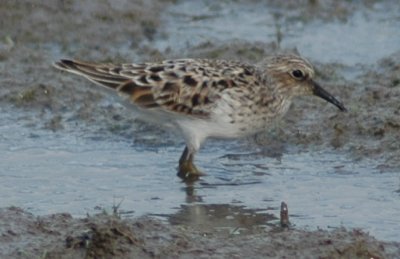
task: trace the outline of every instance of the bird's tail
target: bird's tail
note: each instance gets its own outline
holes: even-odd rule
[[[119,74],[124,70],[123,65],[101,64],[96,64],[74,60],[62,59],[59,61],[54,63],[54,66],[59,69],[63,70],[82,76],[95,83],[115,90],[121,94],[129,96],[132,102],[139,106],[149,108],[156,107],[159,105],[155,102],[153,94],[149,85],[138,85],[133,78]]]
[[[59,69],[63,70],[79,75],[83,76],[91,81],[92,81],[103,86],[117,90],[120,85],[125,83],[130,80],[129,78],[122,76],[118,74],[119,66],[112,66],[104,64],[96,64],[79,61],[75,60],[62,59],[59,61],[54,63],[54,66]]]

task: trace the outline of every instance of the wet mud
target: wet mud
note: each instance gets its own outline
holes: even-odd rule
[[[331,231],[307,231],[271,226],[267,228],[254,224],[251,233],[239,227],[230,227],[222,228],[220,222],[213,222],[219,218],[211,215],[202,215],[207,217],[206,225],[216,224],[212,227],[206,227],[202,224],[171,224],[149,217],[122,220],[118,215],[99,214],[82,219],[75,219],[67,213],[36,217],[18,208],[6,208],[0,210],[1,230],[2,234],[0,238],[2,245],[1,254],[2,258],[136,258],[224,258],[228,257],[237,258],[249,257],[256,258],[283,258],[287,257],[306,258],[395,258],[400,252],[399,244],[386,242],[380,242],[360,230],[349,231],[342,228]],[[247,215],[247,220],[255,222],[251,215]],[[240,211],[240,209],[232,207],[232,210]],[[242,216],[238,222],[246,220]]]
[[[96,141],[134,142],[131,145],[153,150],[167,146],[181,146],[182,140],[159,127],[140,122],[115,98],[106,91],[100,91],[85,80],[55,71],[50,63],[63,57],[102,62],[137,62],[186,57],[226,58],[255,62],[260,61],[264,55],[280,51],[298,51],[284,41],[293,43],[295,29],[308,24],[347,23],[358,10],[374,13],[377,8],[396,8],[396,1],[302,1],[222,1],[193,1],[193,5],[202,5],[195,11],[188,11],[181,1],[77,1],[73,0],[19,1],[4,0],[0,4],[0,105],[2,129],[14,124],[31,132],[21,138],[35,139],[40,132],[47,132],[49,136],[72,135]],[[118,210],[80,218],[73,217],[68,212],[37,216],[8,203],[0,204],[0,258],[192,258],[261,257],[280,258],[395,258],[400,256],[400,238],[394,242],[380,241],[359,229],[307,230],[297,228],[295,223],[288,229],[280,227],[277,213],[266,213],[267,207],[259,210],[233,204],[205,204],[199,196],[186,195],[186,204],[177,204],[177,212],[172,214],[153,212],[148,216],[133,219],[122,215]],[[245,153],[232,153],[230,149],[221,160],[230,164],[260,158],[279,159],[286,154],[294,154],[311,150],[316,153],[326,150],[342,154],[351,161],[362,164],[366,161],[376,161],[372,169],[378,178],[386,174],[400,174],[400,49],[398,48],[370,63],[352,62],[348,63],[311,56],[310,60],[316,67],[319,83],[345,103],[348,113],[340,113],[330,105],[316,99],[302,98],[295,100],[288,114],[268,131],[239,142]],[[194,24],[189,30],[199,35],[208,30],[197,26],[201,22],[212,28],[214,16],[227,10],[237,15],[243,7],[254,5],[263,8],[272,14],[272,34],[252,40],[241,38],[224,41],[213,35],[191,40],[182,40],[177,28],[183,23]],[[18,146],[19,137],[12,138],[2,133],[0,141]],[[390,192],[400,197],[400,181]],[[257,174],[270,174],[264,167],[258,167]],[[11,168],[0,167],[4,176]],[[346,175],[338,165],[336,172],[340,175]],[[211,15],[195,14],[206,9]],[[386,22],[400,22],[397,16]],[[388,41],[400,39],[386,35]],[[400,224],[398,219],[391,219],[394,224]],[[364,52],[375,52],[372,48]],[[376,213],[372,207],[369,213]]]

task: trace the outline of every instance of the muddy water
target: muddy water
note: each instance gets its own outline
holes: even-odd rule
[[[278,215],[280,202],[285,201],[289,206],[292,222],[298,227],[307,227],[311,229],[343,226],[363,228],[378,238],[386,240],[398,240],[400,231],[400,206],[398,201],[399,173],[381,173],[376,167],[380,161],[365,160],[359,164],[346,158],[346,154],[331,151],[317,152],[287,153],[280,159],[257,156],[257,153],[241,153],[240,143],[228,143],[218,142],[207,144],[198,157],[198,162],[209,175],[191,188],[182,183],[175,175],[176,161],[180,154],[181,147],[161,147],[156,151],[145,146],[133,146],[128,142],[91,140],[76,134],[50,134],[46,131],[38,130],[33,131],[19,126],[6,119],[0,126],[2,155],[0,161],[3,169],[1,173],[2,186],[0,193],[0,205],[5,206],[18,206],[38,215],[68,211],[75,216],[83,216],[104,210],[112,212],[112,207],[120,204],[119,210],[127,216],[138,216],[146,214],[162,215],[178,213],[182,205],[189,204],[208,213],[207,204],[230,204],[243,206],[247,208]],[[193,213],[187,218],[199,216]]]
[[[385,171],[384,160],[365,158],[356,161],[347,151],[316,148],[301,149],[289,148],[279,158],[260,155],[260,150],[250,148],[241,141],[209,141],[197,157],[197,164],[209,175],[192,186],[187,186],[177,178],[175,168],[183,146],[178,144],[166,145],[162,143],[150,146],[126,139],[91,138],[91,131],[67,130],[51,131],[30,125],[43,123],[39,120],[27,123],[23,116],[34,116],[1,105],[0,138],[0,158],[1,170],[0,207],[18,206],[39,215],[66,211],[76,216],[83,216],[105,210],[111,211],[113,206],[119,205],[119,210],[130,216],[149,214],[160,216],[180,214],[195,221],[201,213],[207,215],[226,207],[242,206],[256,213],[270,213],[278,216],[280,201],[288,203],[292,223],[298,227],[315,228],[359,227],[380,239],[400,241],[399,170]],[[268,42],[274,41],[284,47],[297,47],[303,55],[321,62],[338,62],[345,65],[352,71],[352,65],[360,63],[374,64],[377,60],[397,51],[400,41],[399,5],[389,2],[374,4],[346,16],[347,23],[339,15],[326,22],[310,18],[303,21],[290,22],[290,15],[284,19],[281,8],[266,6],[262,3],[246,5],[239,2],[231,5],[212,1],[182,1],[168,8],[162,16],[162,34],[167,35],[150,43],[162,52],[172,52],[173,57],[177,53],[203,44],[236,40]],[[51,44],[48,63],[60,56],[64,47]],[[239,210],[238,214],[249,214],[249,210]],[[65,127],[71,126],[73,122],[65,122]],[[77,82],[76,77],[66,82]],[[183,56],[191,56],[188,50]],[[62,77],[57,71],[53,74]]]
[[[168,10],[169,15],[166,24],[165,33],[173,36],[156,42],[156,46],[162,50],[171,46],[181,49],[200,44],[244,40],[255,42],[269,42],[274,41],[284,48],[296,48],[299,52],[308,57],[323,62],[339,62],[346,65],[371,64],[381,58],[389,55],[398,50],[400,39],[400,21],[399,17],[400,7],[387,1],[373,4],[366,9],[355,10],[352,16],[343,20],[338,17],[329,17],[333,21],[324,23],[318,19],[314,20],[310,17],[304,17],[301,21],[291,22],[299,14],[295,11],[291,14],[288,10],[271,6],[263,2],[254,3],[250,5],[246,3],[231,5],[210,1],[182,1]]]

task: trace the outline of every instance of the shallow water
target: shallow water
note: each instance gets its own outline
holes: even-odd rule
[[[43,130],[32,130],[12,122],[12,112],[1,111],[9,116],[0,123],[0,151],[2,149],[0,177],[2,184],[0,191],[0,207],[18,206],[38,215],[68,211],[75,216],[83,216],[105,210],[111,212],[113,206],[120,204],[119,210],[130,216],[138,216],[146,214],[160,215],[182,213],[181,208],[185,204],[193,206],[188,218],[198,217],[197,213],[209,214],[211,210],[217,210],[228,206],[239,206],[262,213],[268,212],[278,217],[281,200],[288,204],[292,223],[299,227],[309,227],[310,229],[342,226],[362,228],[378,238],[386,240],[400,240],[400,207],[398,190],[400,182],[398,173],[380,173],[376,167],[380,161],[363,160],[356,162],[349,160],[345,154],[329,151],[284,154],[280,160],[241,152],[240,143],[236,141],[221,142],[212,140],[203,148],[197,158],[197,164],[210,174],[190,188],[175,176],[177,160],[181,152],[182,146],[161,147],[157,150],[148,149],[144,146],[133,146],[126,141],[91,140],[75,133],[67,134],[50,133]],[[249,210],[237,213],[249,214]]]
[[[245,3],[226,4],[213,1],[181,1],[169,9],[165,17],[165,29],[164,33],[170,35],[166,39],[154,42],[155,46],[162,50],[172,46],[178,50],[185,49],[189,46],[196,46],[202,43],[230,42],[239,40],[253,42],[266,42],[277,41],[278,30],[281,35],[280,44],[281,48],[297,48],[302,55],[320,62],[337,62],[350,66],[358,64],[372,64],[381,58],[396,52],[400,43],[400,5],[390,1],[376,3],[367,8],[359,8],[345,22],[334,18],[332,22],[325,22],[318,18],[308,21],[299,22],[297,18],[295,23],[289,18],[296,14],[294,9],[292,14],[285,9],[273,8],[262,2],[249,4]],[[289,19],[283,19],[285,15]]]
[[[183,214],[187,217],[196,220],[199,213],[212,214],[211,210],[217,211],[227,207],[242,206],[249,210],[239,210],[238,214],[261,213],[271,213],[278,217],[281,200],[289,205],[290,220],[298,227],[318,228],[339,227],[359,227],[382,240],[400,240],[400,208],[399,195],[400,183],[399,172],[382,172],[376,168],[385,162],[365,159],[354,161],[347,154],[332,150],[301,152],[288,151],[281,159],[259,156],[256,150],[243,149],[240,141],[209,141],[197,156],[197,164],[209,175],[190,188],[175,177],[177,162],[183,147],[178,145],[151,147],[139,144],[134,146],[127,140],[94,140],[84,133],[73,131],[60,131],[55,133],[25,125],[30,123],[15,119],[22,115],[13,110],[0,107],[0,165],[0,207],[18,206],[38,215],[60,212],[68,212],[76,216],[83,216],[104,210],[111,211],[115,205],[128,216],[138,216],[149,213],[154,215]],[[215,1],[181,1],[167,10],[165,18],[165,32],[169,37],[151,43],[161,50],[172,47],[176,52],[206,42],[241,40],[269,42],[276,37],[276,24],[280,22],[283,37],[281,43],[282,47],[297,47],[302,54],[320,62],[337,62],[350,66],[360,63],[374,64],[377,60],[397,51],[400,41],[400,6],[392,4],[391,8],[385,8],[386,3],[377,3],[369,9],[358,10],[346,21],[321,22],[317,20],[292,24],[274,18],[279,9],[268,11],[262,3],[241,6],[215,3]],[[61,56],[61,47],[54,46],[53,56]]]

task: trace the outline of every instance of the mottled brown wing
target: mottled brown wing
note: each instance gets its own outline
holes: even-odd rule
[[[218,60],[208,60],[204,59],[200,60],[186,59],[184,60],[178,60],[164,61],[161,67],[158,67],[157,75],[162,79],[158,86],[153,88],[153,94],[157,103],[168,110],[176,112],[199,116],[207,116],[225,89],[235,87],[246,87],[255,78],[251,76],[255,73],[255,68],[241,63]]]
[[[221,94],[225,89],[235,87],[246,87],[257,82],[255,77],[256,69],[252,66],[236,62],[231,62],[219,60],[205,60],[183,59],[181,60],[169,60],[158,63],[128,64],[115,65],[107,64],[94,64],[77,61],[67,60],[62,60],[54,64],[56,67],[74,73],[81,75],[98,84],[114,89],[123,94],[128,95],[135,104],[144,108],[162,108],[167,111],[186,114],[196,116],[207,116],[215,103],[220,98]]]
[[[148,82],[138,83],[136,79],[140,82],[142,80],[141,76],[144,72],[144,65],[129,64],[125,65],[100,64],[90,63],[80,61],[63,59],[53,64],[55,67],[69,72],[83,76],[89,80],[98,84],[115,90],[122,94],[128,95],[132,100],[135,103],[140,106],[148,108],[153,108],[158,106],[153,97],[151,87]]]

